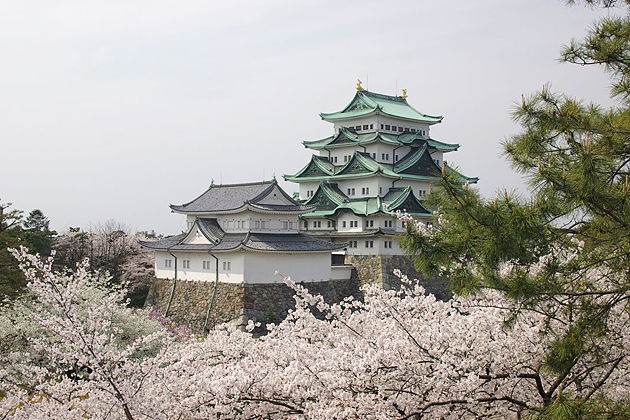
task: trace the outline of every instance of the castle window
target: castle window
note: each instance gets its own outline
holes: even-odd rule
[[[409,128],[405,128],[404,131],[406,133],[410,131]]]
[[[212,268],[211,263],[211,261],[206,260],[204,261],[203,262],[203,269],[206,270],[210,270]]]
[[[395,158],[396,163],[399,159],[399,155],[396,154],[395,157]]]
[[[282,222],[283,230],[288,230],[289,228],[289,223],[288,221],[284,221]]]
[[[370,124],[370,129],[373,129],[373,124]]]
[[[376,153],[372,153],[372,158],[375,159],[376,159]]]
[[[222,265],[223,265],[223,269],[224,271],[228,271],[231,270],[231,262],[229,261],[224,261]]]
[[[165,259],[165,265],[163,265],[167,268],[173,267],[172,266],[172,260],[168,259]]]
[[[330,228],[332,227],[332,221],[329,220],[327,223],[327,227]]]
[[[190,260],[183,260],[183,268],[186,269],[190,269]]]
[[[346,156],[348,155],[344,156],[344,162],[347,162],[348,160],[348,156]]]
[[[303,226],[304,224],[304,228],[307,229],[308,227],[308,221],[305,220]]]
[[[403,132],[403,127],[399,126],[398,128],[398,132]]]
[[[384,247],[386,248],[390,248],[391,250],[392,246],[392,241],[384,241]]]
[[[382,194],[382,187],[379,186],[379,195]]]
[[[355,126],[355,130],[360,130],[361,128],[361,126]]]
[[[357,248],[358,244],[357,245],[357,241],[352,241],[354,249],[355,248]]]
[[[384,125],[382,124],[380,124],[380,129],[383,129],[384,127]]]
[[[367,130],[368,129],[368,125],[366,124],[364,125],[363,126],[363,130]]]
[[[369,194],[369,187],[362,187],[362,194]]]
[[[346,221],[342,221],[342,227],[345,228],[346,228]]]
[[[365,247],[368,248],[373,248],[373,241],[365,241]]]
[[[385,125],[385,130],[390,130],[391,128],[391,126],[389,125]]]
[[[335,157],[337,156],[333,157],[334,163],[337,163],[337,157]]]

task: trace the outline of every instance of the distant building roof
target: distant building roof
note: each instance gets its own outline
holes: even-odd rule
[[[332,113],[320,113],[321,118],[327,121],[332,121],[348,119],[365,116],[378,113],[398,118],[419,122],[426,123],[430,125],[442,122],[443,116],[432,116],[421,113],[407,103],[406,98],[381,94],[364,90],[358,90],[352,100],[343,110]]]
[[[251,183],[212,185],[202,194],[190,202],[180,205],[169,205],[173,211],[181,213],[200,214],[234,212],[241,211],[247,208],[264,212],[299,213],[307,212],[312,209],[297,202],[285,192],[280,187],[275,180]],[[279,204],[267,204],[263,203],[272,193],[281,195]]]
[[[214,218],[197,218],[190,230],[186,233],[155,241],[139,241],[140,245],[150,249],[176,251],[231,251],[239,249],[247,249],[260,252],[283,252],[287,253],[314,252],[328,252],[344,248],[346,244],[332,243],[299,233],[225,233]],[[191,231],[197,227],[208,240],[210,244],[192,244],[183,242]]]

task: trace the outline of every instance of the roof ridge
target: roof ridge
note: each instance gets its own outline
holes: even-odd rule
[[[407,103],[406,99],[400,96],[393,96],[376,92],[365,90],[361,92],[367,96],[373,95],[372,96],[382,99],[391,100],[393,100],[399,102]]]
[[[248,186],[256,185],[260,185],[277,183],[277,179],[272,179],[267,181],[267,180],[252,182],[245,183],[225,184],[213,184],[208,190],[211,188],[224,187]]]

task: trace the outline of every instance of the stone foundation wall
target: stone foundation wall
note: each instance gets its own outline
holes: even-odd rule
[[[189,326],[193,332],[201,332],[214,290],[214,282],[208,282],[177,280],[175,290],[169,311],[168,318],[177,324]],[[209,319],[209,326],[227,322],[240,323],[243,312],[244,290],[242,285],[225,283],[218,283],[214,304]],[[161,279],[156,279],[150,289],[145,304],[145,308],[151,308],[165,314],[173,284],[173,280]]]
[[[446,300],[450,299],[452,295],[448,288],[447,282],[440,279],[427,279],[413,267],[413,262],[410,257],[399,255],[365,256],[355,255],[347,255],[345,260],[346,264],[352,264],[356,270],[358,281],[361,285],[370,284],[377,284],[381,286],[386,290],[399,289],[401,285],[400,280],[393,274],[395,269],[399,269],[402,273],[406,275],[411,279],[418,279],[421,285],[425,288],[428,293],[433,294],[439,299]]]
[[[295,305],[293,290],[283,283],[265,284],[238,284],[218,283],[214,304],[210,312],[208,325],[210,328],[218,324],[228,322],[243,326],[250,320],[264,324],[281,322]],[[215,282],[205,282],[177,280],[174,295],[168,316],[174,323],[189,326],[194,333],[201,333],[212,297]],[[325,282],[299,283],[315,294],[321,294],[328,303],[336,303],[348,296],[359,296],[359,283],[356,274],[350,280],[333,280]],[[173,280],[157,279],[151,287],[144,306],[165,313],[173,284]]]
[[[209,316],[209,327],[226,322],[244,326],[250,320],[264,324],[280,322],[285,318],[289,310],[295,307],[294,294],[292,289],[282,283],[266,284],[240,284],[218,283],[215,300]],[[300,283],[313,294],[321,294],[327,303],[336,303],[349,296],[362,299],[361,286],[368,284],[377,284],[387,289],[396,289],[400,287],[400,281],[393,273],[394,269],[399,269],[410,278],[419,280],[428,292],[434,294],[437,298],[445,300],[451,297],[445,282],[438,279],[426,279],[416,271],[410,258],[403,256],[346,256],[346,263],[354,265],[351,280],[333,280],[325,282]],[[193,332],[201,333],[214,290],[214,282],[209,282],[178,280],[168,316],[176,324],[188,325]],[[152,284],[144,307],[149,307],[164,313],[166,309],[172,288],[173,280],[157,279]]]

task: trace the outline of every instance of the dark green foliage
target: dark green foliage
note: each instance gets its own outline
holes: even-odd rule
[[[35,209],[29,213],[29,215],[23,223],[23,237],[30,245],[29,250],[34,253],[38,253],[42,256],[49,256],[57,232],[49,230],[49,221],[39,209]]]
[[[14,257],[10,254],[7,248],[19,248],[20,245],[27,245],[21,238],[21,232],[22,212],[11,208],[11,203],[4,203],[0,202],[0,300],[7,297],[12,298],[16,297],[25,286],[25,280],[24,276],[18,267],[18,264]]]
[[[563,50],[563,61],[585,65],[600,64],[611,76],[612,94],[618,101],[616,108],[606,109],[555,93],[547,85],[538,93],[522,99],[521,106],[514,111],[514,118],[522,127],[522,132],[504,142],[504,154],[514,167],[526,177],[531,188],[531,198],[522,198],[506,191],[489,200],[451,176],[444,175],[439,191],[429,197],[430,205],[439,210],[441,229],[428,234],[409,229],[403,241],[404,249],[417,256],[415,262],[420,270],[429,276],[444,275],[450,279],[453,292],[470,293],[484,287],[504,291],[514,302],[514,316],[527,309],[545,313],[551,319],[560,311],[573,321],[565,336],[554,343],[547,355],[546,368],[563,377],[584,354],[597,355],[602,337],[607,336],[612,308],[630,308],[630,16],[605,18],[595,24],[583,42],[574,41]],[[605,401],[577,400],[561,395],[561,385],[541,414],[541,418],[616,418],[611,413],[628,413],[628,406],[612,408]],[[627,6],[627,1],[587,1],[590,5],[610,7],[616,5]]]

